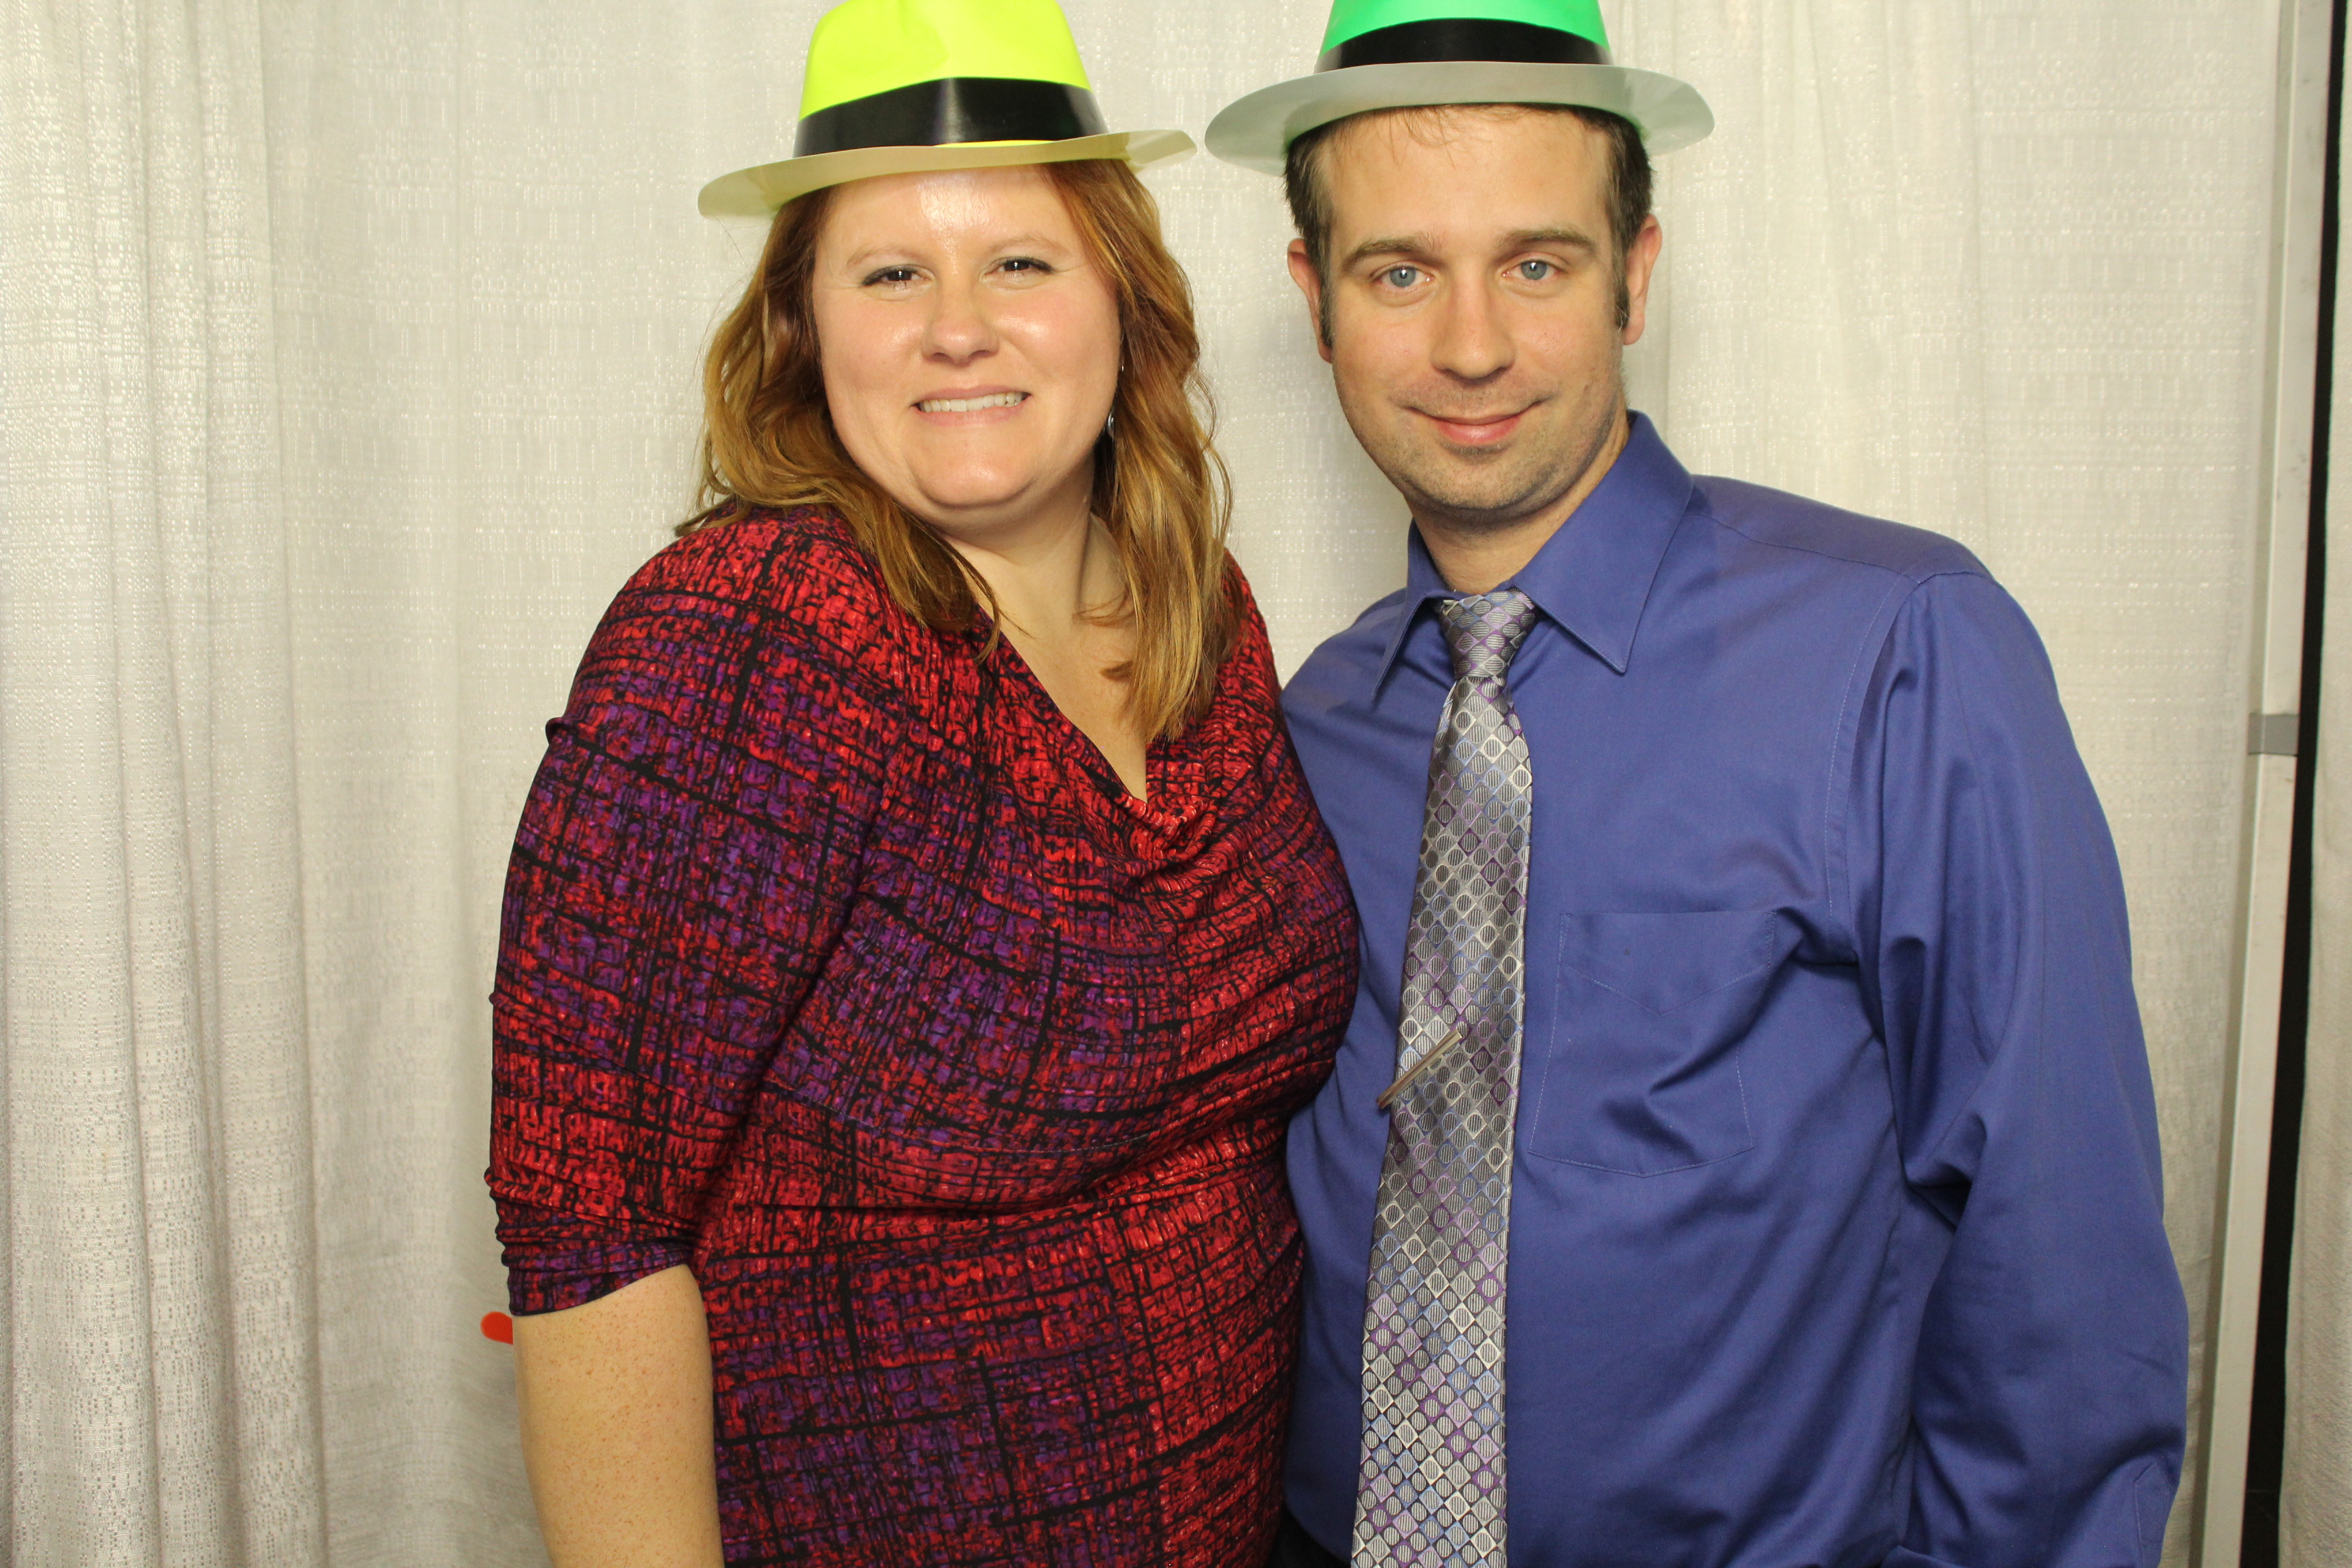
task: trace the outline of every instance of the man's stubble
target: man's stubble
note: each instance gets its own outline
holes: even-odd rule
[[[1535,432],[1522,434],[1498,447],[1465,450],[1404,437],[1383,417],[1384,388],[1351,388],[1345,377],[1334,376],[1342,413],[1365,453],[1406,501],[1409,511],[1420,524],[1467,536],[1500,533],[1521,526],[1563,502],[1622,427],[1624,402],[1622,349],[1612,356],[1598,385],[1557,388],[1556,396],[1579,395],[1592,413],[1570,428],[1569,441],[1545,441]]]

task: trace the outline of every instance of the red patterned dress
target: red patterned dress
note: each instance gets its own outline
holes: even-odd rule
[[[524,812],[510,867],[497,984],[492,1184],[516,1313],[567,1309],[677,1263],[692,1265],[709,1312],[723,1539],[733,1564],[1234,1565],[1262,1559],[1275,1521],[1294,1350],[1299,1243],[1277,1156],[1284,1120],[1325,1079],[1352,999],[1358,936],[1343,873],[1281,726],[1267,643],[1254,605],[1204,721],[1150,751],[1148,800],[1136,802],[1006,644],[932,633],[895,607],[836,517],[802,510],[704,531],[665,550],[619,595],[593,637]]]

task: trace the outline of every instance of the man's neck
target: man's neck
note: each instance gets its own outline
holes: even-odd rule
[[[1625,447],[1630,432],[1630,416],[1622,404],[1568,495],[1517,521],[1498,522],[1487,518],[1459,515],[1433,509],[1413,509],[1412,516],[1434,566],[1451,589],[1463,594],[1486,593],[1516,576],[1570,518],[1604,479]]]

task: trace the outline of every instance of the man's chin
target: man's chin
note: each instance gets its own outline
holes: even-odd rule
[[[1496,462],[1489,461],[1416,465],[1407,470],[1385,469],[1390,479],[1417,515],[1435,515],[1463,528],[1498,529],[1511,527],[1546,508],[1547,477],[1496,473]]]

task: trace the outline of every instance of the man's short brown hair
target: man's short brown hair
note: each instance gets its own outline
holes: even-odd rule
[[[1319,330],[1326,345],[1330,342],[1331,276],[1329,268],[1330,201],[1323,178],[1321,151],[1340,126],[1378,115],[1435,119],[1463,108],[1485,111],[1570,115],[1609,140],[1608,186],[1604,194],[1614,243],[1618,324],[1622,329],[1630,320],[1630,301],[1624,275],[1625,258],[1652,212],[1652,170],[1638,131],[1627,119],[1605,111],[1571,106],[1496,104],[1429,106],[1376,110],[1328,123],[1301,134],[1288,147],[1285,173],[1286,196],[1310,261],[1323,283]]]

